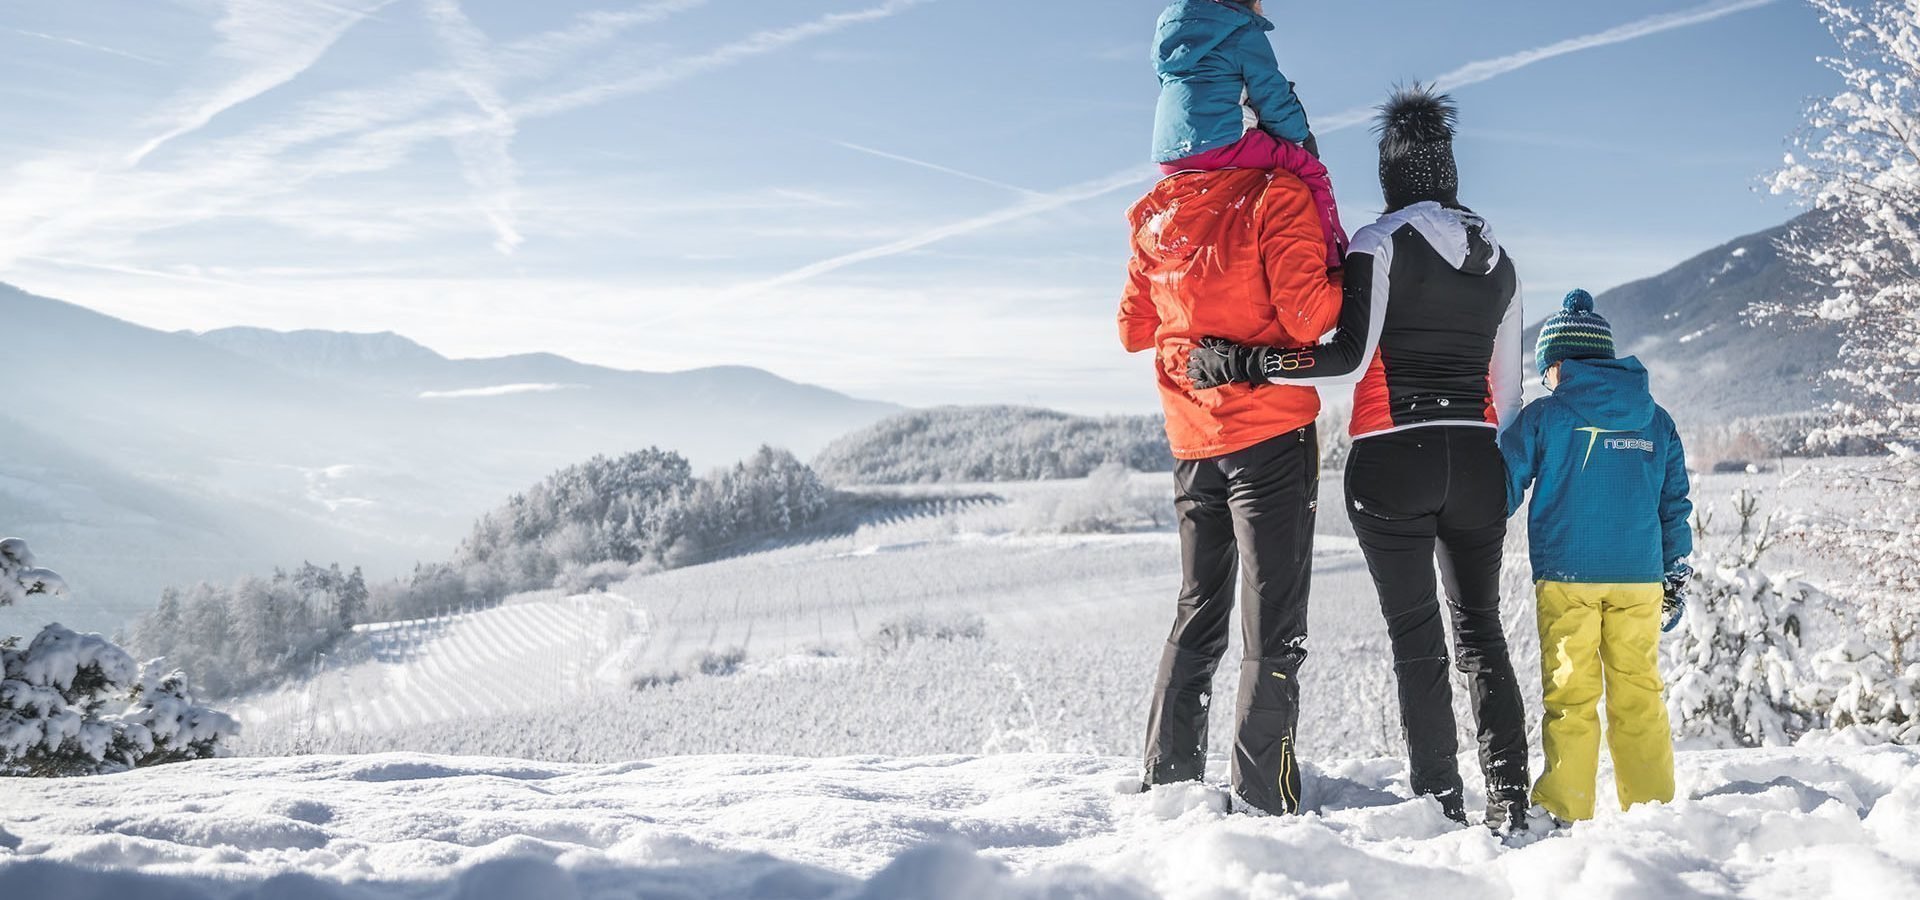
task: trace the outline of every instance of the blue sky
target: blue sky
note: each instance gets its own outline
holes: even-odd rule
[[[1156,87],[1145,52],[1161,3],[1144,0],[668,0],[636,3],[493,0],[9,0],[0,5],[0,279],[156,327],[203,329],[235,324],[401,332],[456,357],[542,350],[613,366],[657,370],[744,363],[864,396],[906,403],[1025,402],[1083,411],[1149,411],[1155,404],[1148,359],[1121,353],[1111,324],[1127,248],[1123,210],[1151,181],[1146,163]],[[1758,188],[1809,98],[1838,86],[1814,58],[1832,47],[1812,12],[1793,0],[1633,0],[1596,5],[1510,0],[1268,0],[1277,53],[1316,122],[1350,227],[1379,212],[1373,146],[1357,115],[1399,80],[1443,78],[1461,102],[1463,200],[1490,218],[1516,259],[1537,313],[1574,285],[1598,290],[1654,273],[1725,240],[1784,221],[1794,209]]]

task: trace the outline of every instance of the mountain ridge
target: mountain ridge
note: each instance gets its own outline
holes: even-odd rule
[[[736,366],[667,373],[625,372],[540,353],[478,361],[449,359],[399,334],[217,329],[216,337],[155,330],[74,304],[0,284],[0,313],[9,343],[0,371],[19,452],[0,455],[0,529],[29,537],[48,559],[108,559],[135,546],[169,559],[169,566],[127,563],[94,583],[104,608],[131,611],[152,603],[160,587],[199,579],[222,580],[314,555],[316,560],[367,564],[369,578],[400,573],[415,560],[446,557],[478,516],[506,497],[569,465],[655,446],[678,452],[702,469],[730,464],[769,444],[810,456],[831,440],[902,409]],[[55,478],[43,462],[79,454],[92,461]],[[152,519],[169,509],[181,514],[174,534]],[[580,389],[520,391],[500,387],[551,384],[580,385]],[[109,629],[120,623],[92,615],[68,623]]]
[[[1777,226],[1730,240],[1696,255],[1662,273],[1623,284],[1597,295],[1595,309],[1611,323],[1620,355],[1637,355],[1648,365],[1656,398],[1673,411],[1683,426],[1723,424],[1742,419],[1786,416],[1819,410],[1833,399],[1822,375],[1836,360],[1842,337],[1833,328],[1812,322],[1792,327],[1752,320],[1748,310],[1756,303],[1801,299],[1818,290],[1807,274],[1781,256],[1776,243],[1793,228],[1817,227],[1818,219],[1809,213]],[[1541,322],[1528,329],[1528,348],[1537,340]]]

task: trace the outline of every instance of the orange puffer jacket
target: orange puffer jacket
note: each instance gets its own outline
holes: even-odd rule
[[[1133,232],[1129,279],[1119,314],[1120,339],[1130,353],[1156,347],[1158,376],[1173,454],[1179,459],[1204,459],[1234,452],[1313,423],[1320,406],[1316,390],[1280,384],[1256,387],[1240,384],[1202,390],[1192,388],[1186,376],[1187,356],[1202,337],[1217,337],[1252,346],[1310,346],[1336,326],[1341,304],[1340,276],[1327,270],[1325,242],[1309,190],[1292,174],[1255,169],[1178,173],[1161,181],[1128,213]]]

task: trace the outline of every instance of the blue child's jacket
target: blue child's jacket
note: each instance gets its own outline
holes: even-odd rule
[[[1615,360],[1568,360],[1562,364],[1560,384],[1554,393],[1527,406],[1500,437],[1508,471],[1508,512],[1520,507],[1530,484],[1535,486],[1529,522],[1534,578],[1539,581],[1612,584],[1660,582],[1675,562],[1691,554],[1689,481],[1682,444],[1670,415],[1651,398],[1647,370],[1634,358]]]
[[[1159,18],[1153,56],[1162,87],[1155,123],[1154,161],[1163,164],[1235,143],[1248,131],[1242,113],[1243,88],[1248,105],[1258,114],[1259,127],[1278,138],[1298,144],[1309,137],[1308,119],[1287,78],[1281,72],[1267,34],[1275,25],[1234,0],[1175,0]]]

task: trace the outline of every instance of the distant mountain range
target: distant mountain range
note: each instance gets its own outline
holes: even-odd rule
[[[768,443],[809,456],[833,439],[901,409],[785,380],[761,370],[729,367],[667,373],[620,371],[541,353],[492,359],[449,359],[399,335],[229,328],[204,334],[164,333],[0,284],[0,317],[6,340],[0,370],[0,532],[20,535],[77,586],[73,609],[34,612],[92,628],[116,625],[125,611],[150,607],[160,586],[266,570],[306,559],[366,564],[376,572],[401,572],[415,560],[444,558],[478,515],[555,470],[595,456],[656,446],[680,452],[701,468],[729,463]]]
[[[1822,375],[1833,366],[1842,341],[1832,328],[1816,324],[1753,323],[1746,314],[1753,303],[1807,297],[1817,288],[1776,251],[1775,244],[1792,227],[1815,224],[1817,219],[1806,218],[1735,240],[1701,254],[1660,275],[1623,285],[1596,297],[1597,310],[1610,321],[1622,352],[1640,356],[1651,369],[1656,397],[1673,412],[1683,427],[1718,424],[1737,419],[1791,414],[1816,409],[1829,400]]]
[[[400,335],[228,328],[202,334],[161,332],[0,284],[0,532],[20,535],[78,588],[70,609],[32,610],[35,623],[58,617],[75,626],[110,628],[152,603],[160,586],[264,571],[306,560],[365,564],[373,575],[403,572],[416,560],[444,559],[479,514],[565,465],[654,445],[683,453],[700,469],[742,458],[764,442],[810,457],[834,440],[902,411],[746,368],[721,367],[674,373],[625,372],[540,353],[489,359],[449,359]],[[1830,367],[1841,341],[1831,330],[1753,325],[1745,313],[1754,302],[1804,296],[1816,289],[1773,248],[1786,225],[1716,247],[1662,274],[1608,291],[1597,300],[1627,351],[1648,361],[1658,397],[1687,428],[1812,410],[1825,401],[1820,374]],[[889,465],[883,439],[870,448],[873,466]],[[0,635],[12,624],[0,610]]]

